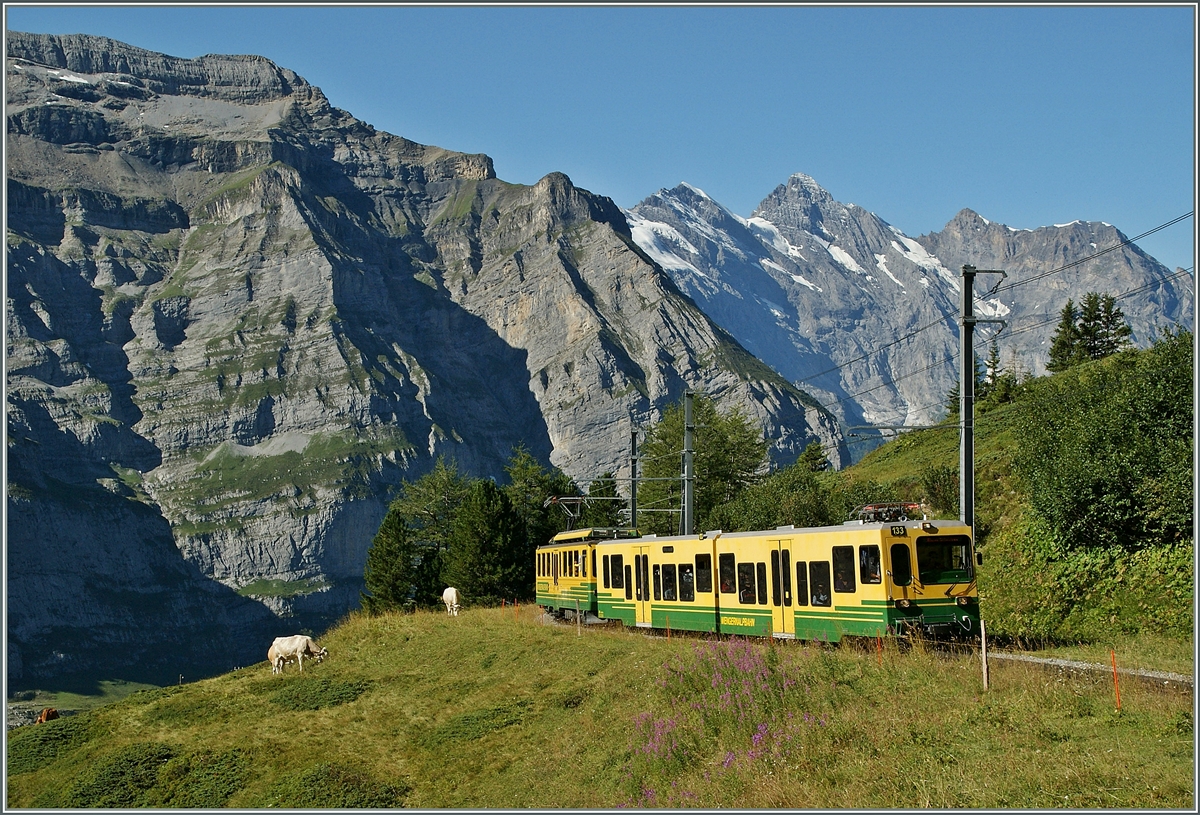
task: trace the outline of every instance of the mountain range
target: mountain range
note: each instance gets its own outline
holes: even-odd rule
[[[10,680],[102,671],[170,681],[260,661],[273,635],[328,625],[357,604],[367,547],[396,490],[444,457],[475,477],[500,477],[512,452],[521,447],[585,485],[608,470],[627,477],[630,434],[653,423],[690,388],[710,395],[722,410],[738,409],[762,427],[776,465],[786,465],[815,440],[838,468],[852,460],[843,425],[928,418],[953,381],[956,263],[1009,264],[1010,277],[1047,251],[1064,263],[1121,238],[1114,228],[1089,223],[1019,234],[964,211],[942,232],[912,240],[861,208],[837,203],[807,176],[795,175],[743,220],[687,184],[653,196],[627,212],[556,172],[527,187],[498,180],[489,157],[423,145],[383,132],[337,108],[296,73],[255,56],[170,57],[99,37],[8,33],[6,162],[7,663]],[[1122,303],[1141,344],[1163,323],[1191,319],[1191,280],[1177,282],[1133,247],[1124,248],[1122,274],[1094,272],[1113,286],[1150,286]],[[981,300],[980,311],[1012,319],[1059,308],[1053,286],[1092,285],[1082,273]],[[1034,371],[1045,359],[1022,351]]]

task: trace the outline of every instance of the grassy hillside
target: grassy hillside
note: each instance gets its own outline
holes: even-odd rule
[[[653,636],[614,627],[547,625],[532,607],[467,610],[455,619],[437,613],[354,615],[321,639],[331,656],[320,664],[274,677],[265,663],[192,684],[137,692],[114,704],[8,734],[8,807],[159,806],[204,807],[470,807],[609,808],[622,806],[858,808],[1139,807],[1193,808],[1191,699],[1125,683],[1118,713],[1109,680],[1056,677],[1026,666],[995,665],[990,691],[983,691],[977,655],[946,656],[916,646],[900,654],[895,643],[830,646]]]

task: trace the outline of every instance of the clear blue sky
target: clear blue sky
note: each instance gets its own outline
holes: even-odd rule
[[[254,6],[60,6],[8,4],[5,8],[9,31],[98,34],[177,57],[238,53],[264,55],[321,88],[333,104],[382,130],[453,150],[487,153],[505,181],[530,184],[551,171],[565,172],[575,184],[629,207],[656,191],[686,180],[743,217],[795,171],[811,175],[838,200],[868,208],[912,237],[940,229],[964,206],[1010,227],[1031,228],[1080,219],[1109,222],[1131,237],[1195,209],[1196,16],[1194,6],[1063,7],[777,6],[588,7]],[[1195,217],[1138,242],[1169,268],[1193,266]]]

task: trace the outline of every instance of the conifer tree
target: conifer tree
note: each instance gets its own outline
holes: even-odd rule
[[[463,597],[475,604],[486,605],[498,604],[501,600],[526,599],[533,593],[533,580],[525,578],[533,559],[532,552],[527,553],[520,520],[505,492],[489,479],[482,479],[471,483],[453,519],[451,527],[451,544],[447,553],[443,573],[444,582],[457,588]]]
[[[1072,300],[1068,299],[1060,314],[1060,320],[1052,339],[1046,369],[1051,372],[1058,372],[1064,370],[1081,361],[1079,329],[1077,323],[1079,314]]]

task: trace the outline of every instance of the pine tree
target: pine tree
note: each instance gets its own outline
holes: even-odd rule
[[[808,444],[797,460],[796,465],[803,470],[810,472],[817,472],[825,470],[829,468],[831,464],[822,447],[819,441],[814,440]]]
[[[738,410],[721,415],[711,399],[698,394],[693,400],[694,442],[694,522],[697,529],[707,528],[708,516],[715,508],[731,500],[747,486],[757,480],[767,464],[767,444],[760,429],[754,425]],[[642,476],[652,480],[639,485],[639,529],[658,534],[674,534],[679,530],[680,513],[655,512],[642,515],[641,509],[680,509],[682,505],[680,476],[684,434],[684,408],[678,403],[665,410],[662,421],[648,430],[639,454],[644,465]]]
[[[528,556],[527,578],[530,586],[534,579],[533,567],[534,553],[537,547],[546,543],[556,534],[568,528],[568,519],[558,507],[545,507],[546,499],[552,496],[579,496],[579,490],[572,480],[556,468],[547,471],[523,445],[515,449],[505,469],[509,482],[503,489],[519,520],[523,549]]]
[[[432,471],[413,482],[404,481],[401,494],[391,505],[398,512],[408,531],[417,555],[414,602],[419,606],[434,607],[441,602],[441,593],[445,586],[442,573],[443,563],[452,541],[452,529],[454,517],[471,483],[458,473],[456,463],[448,464],[439,456]]]
[[[443,577],[446,584],[455,586],[466,599],[475,604],[486,605],[498,604],[501,600],[526,599],[531,595],[534,582],[525,575],[533,559],[532,553],[525,552],[525,539],[521,526],[521,521],[504,491],[489,479],[482,479],[471,483],[454,517],[451,529],[451,544],[446,556]]]
[[[1079,348],[1081,340],[1077,323],[1079,314],[1072,300],[1068,299],[1060,314],[1060,320],[1053,336],[1046,369],[1051,372],[1062,371],[1083,360]]]
[[[587,497],[592,500],[585,502],[580,518],[580,527],[616,527],[620,525],[623,502],[619,500],[611,500],[619,497],[613,472],[604,472],[600,478],[590,484],[587,491]]]
[[[1100,301],[1098,350],[1100,354],[1100,358],[1118,353],[1131,345],[1132,328],[1125,319],[1123,312],[1115,303],[1115,297],[1109,294],[1104,294]]]
[[[389,610],[412,609],[417,591],[419,553],[399,508],[393,505],[389,510],[368,551],[364,577],[366,591],[360,593],[361,605],[372,616]]]

